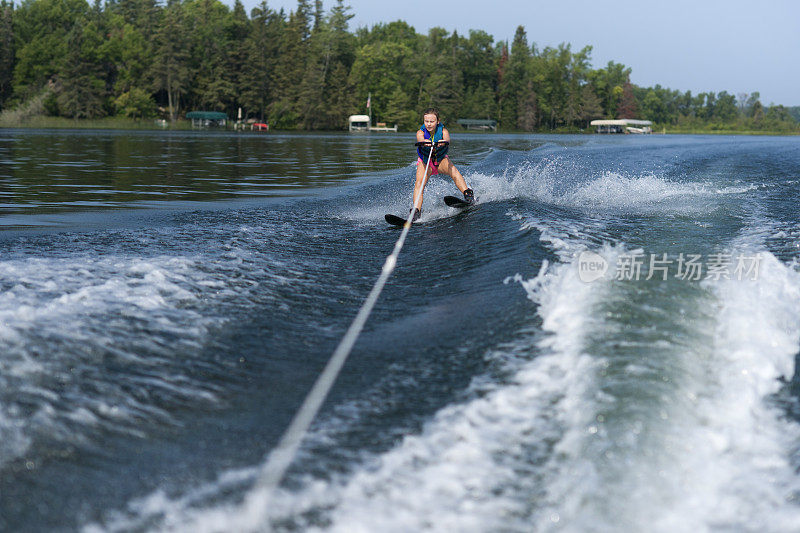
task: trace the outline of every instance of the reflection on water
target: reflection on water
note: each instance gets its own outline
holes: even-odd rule
[[[242,197],[297,195],[299,189],[332,186],[347,180],[389,172],[407,172],[413,181],[412,165],[416,158],[413,133],[390,134],[298,133],[166,132],[64,130],[0,130],[0,227],[50,225],[47,221],[29,219],[21,224],[18,216],[126,207],[161,206],[174,201],[210,201]],[[520,136],[457,134],[450,154],[462,165],[483,159],[492,148],[529,150],[545,141]]]
[[[118,207],[140,202],[180,200],[208,200],[242,196],[275,195],[287,194],[293,188],[331,185],[351,178],[397,167],[397,162],[407,158],[409,135],[378,136],[372,135],[296,135],[177,132],[11,131],[0,131],[0,213],[33,213],[61,209]]]

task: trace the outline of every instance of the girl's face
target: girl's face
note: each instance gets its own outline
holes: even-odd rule
[[[436,115],[431,113],[432,114],[425,114],[423,118],[424,125],[427,130],[431,132],[437,127],[438,121]]]

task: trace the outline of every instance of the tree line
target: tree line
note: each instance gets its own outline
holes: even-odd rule
[[[36,104],[35,112],[73,118],[93,118],[116,115],[138,118],[162,117],[175,120],[191,110],[223,111],[235,118],[241,107],[244,117],[266,122],[275,129],[343,129],[348,115],[365,113],[368,94],[374,119],[409,129],[418,127],[420,110],[434,104],[451,123],[460,118],[485,118],[497,120],[500,129],[524,131],[572,131],[586,128],[594,118],[644,118],[664,126],[781,131],[798,131],[797,108],[761,104],[759,93],[745,94],[681,92],[660,87],[639,87],[630,82],[631,69],[613,61],[601,68],[591,67],[591,46],[574,52],[569,44],[541,48],[529,43],[525,29],[519,26],[511,43],[496,40],[484,31],[472,30],[467,36],[435,27],[424,36],[402,20],[350,31],[351,8],[340,0],[326,13],[320,0],[298,0],[295,11],[273,10],[264,1],[248,14],[239,0],[230,8],[218,0],[105,0],[25,0],[17,5],[9,0],[0,0],[0,110]]]

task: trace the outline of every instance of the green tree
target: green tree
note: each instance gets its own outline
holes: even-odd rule
[[[385,107],[384,118],[387,123],[397,124],[400,129],[411,130],[415,129],[419,122],[419,117],[410,101],[409,95],[403,91],[400,87],[396,87],[394,92],[390,96]]]
[[[465,92],[476,93],[480,85],[493,91],[497,90],[497,74],[500,56],[493,44],[493,37],[482,31],[470,30],[468,38],[461,43],[461,52],[458,65],[462,72],[464,88]]]
[[[701,120],[704,120],[710,118],[709,109],[707,103],[709,99],[714,99],[715,95],[712,93],[701,93],[693,98],[691,106],[693,116]]]
[[[187,65],[191,82],[187,87],[187,103],[192,107],[220,111],[231,110],[235,96],[234,72],[229,68],[228,55],[231,45],[227,31],[230,18],[230,11],[220,0],[187,0],[183,5],[186,26],[190,29],[187,35],[190,53],[187,59]],[[244,12],[240,4],[240,12]]]
[[[0,3],[0,110],[2,110],[5,102],[9,100],[12,94],[12,88],[13,72],[15,61],[15,49],[13,19],[14,17],[14,8],[13,3],[2,0]]]
[[[114,84],[116,94],[130,91],[134,87],[145,89],[153,86],[152,73],[150,67],[150,59],[153,47],[151,43],[139,29],[123,21],[121,17],[112,17],[109,37],[105,45],[108,55],[116,59],[114,64],[116,77]]]
[[[180,109],[181,98],[189,88],[190,78],[188,49],[189,45],[188,32],[183,11],[183,7],[179,0],[171,0],[163,10],[161,20],[155,38],[155,54],[153,58],[151,74],[153,81],[153,86],[156,91],[163,91],[166,96],[170,120],[174,122]]]
[[[355,16],[350,11],[349,7],[345,5],[343,0],[337,0],[336,5],[332,8],[329,18],[328,24],[331,42],[330,75],[327,79],[327,87],[326,91],[327,99],[327,116],[326,127],[337,129],[344,126],[347,117],[354,108],[354,88],[349,79],[349,74],[355,60],[356,50],[356,37],[348,31],[349,21]]]
[[[114,2],[110,2],[107,9],[118,15],[122,18],[122,22],[143,31],[149,35],[155,31],[158,25],[159,19],[159,13],[156,0],[115,0]]]
[[[595,94],[595,90],[590,84],[586,84],[581,89],[581,100],[579,115],[583,127],[589,127],[591,121],[603,117],[603,109],[599,97]]]
[[[710,120],[716,116],[717,98],[717,94],[709,92],[710,93],[701,93],[700,96],[705,96],[705,106],[704,115],[707,120]]]
[[[617,108],[621,100],[624,91],[623,85],[630,79],[631,69],[610,60],[605,68],[592,71],[589,74],[589,80],[595,88],[604,110],[604,116],[614,119],[617,115]]]
[[[85,0],[25,0],[14,12],[14,30],[16,41],[16,63],[14,71],[13,88],[15,94],[22,99],[28,98],[39,92],[50,80],[64,69],[71,39],[77,38],[72,31],[79,20],[88,20],[89,7]]]
[[[129,92],[125,92],[115,99],[114,104],[118,114],[131,118],[137,118],[141,119],[151,117],[155,115],[156,109],[155,103],[148,92],[142,89],[136,87],[132,87]]]
[[[528,82],[532,53],[528,45],[527,36],[524,27],[518,26],[516,30],[508,60],[502,66],[498,91],[498,121],[501,127],[510,128],[515,128],[521,125],[535,124],[539,121],[536,116],[536,109],[528,105],[536,100],[531,98],[532,87]]]
[[[278,52],[278,42],[283,31],[284,19],[268,8],[267,3],[264,1],[251,11],[251,30],[245,39],[244,48],[246,56],[245,67],[242,72],[240,79],[240,101],[250,115],[254,115],[262,121],[266,120],[267,109],[276,96],[273,87],[274,69]]]
[[[732,94],[727,93],[726,91],[723,91],[718,94],[714,111],[714,116],[725,122],[729,122],[734,120],[737,117],[738,113],[736,102],[736,97]]]
[[[94,118],[106,115],[105,105],[107,92],[101,55],[102,35],[94,21],[87,21],[73,27],[68,40],[68,53],[63,66],[59,73],[60,88],[57,92],[57,101],[60,114],[73,118]]]
[[[754,116],[756,105],[760,103],[760,94],[757,90],[749,95],[744,102],[743,111],[744,116],[752,118]]]
[[[592,88],[588,83],[588,77],[590,70],[591,46],[586,46],[578,52],[572,54],[568,64],[567,85],[567,95],[563,118],[567,124],[583,127],[584,116],[591,106],[600,104],[595,94],[593,98],[589,97]],[[590,102],[584,103],[584,98],[590,98]],[[583,89],[588,86],[588,90]]]
[[[152,115],[154,102],[166,106],[173,121],[185,107],[202,107],[234,113],[241,106],[249,118],[258,117],[279,128],[327,129],[344,127],[346,115],[363,111],[367,95],[371,93],[373,119],[395,123],[404,128],[416,127],[420,108],[435,104],[447,118],[496,118],[502,128],[530,131],[585,126],[592,118],[640,116],[659,123],[691,128],[797,130],[796,109],[762,105],[758,91],[736,97],[726,92],[684,93],[662,87],[638,87],[630,83],[631,69],[612,61],[597,70],[590,66],[591,46],[574,53],[568,43],[539,50],[529,43],[524,27],[518,27],[510,47],[482,31],[470,31],[468,38],[436,26],[423,36],[402,20],[350,31],[347,26],[353,16],[343,0],[337,0],[326,16],[322,0],[298,0],[295,12],[270,11],[265,0],[248,16],[240,0],[229,7],[221,0],[127,0],[53,0],[24,0],[17,7],[9,0],[0,0],[0,107],[37,96],[39,110],[47,86],[46,111],[73,117],[92,117],[114,112],[137,118]]]
[[[422,102],[425,89],[421,71],[425,62],[418,52],[420,40],[409,26],[402,22],[395,22],[388,25],[378,25],[372,29],[376,33],[391,36],[390,41],[377,40],[372,33],[362,33],[359,40],[365,43],[357,50],[355,60],[350,72],[350,82],[354,89],[356,107],[350,111],[364,111],[363,106],[371,92],[373,117],[377,120],[383,120],[387,104],[393,96],[398,88],[408,96],[409,105],[415,110],[422,105],[426,105],[429,101]]]
[[[765,115],[764,108],[760,101],[756,101],[756,102],[753,106],[752,117],[751,119],[756,128],[761,128],[764,126]]]
[[[663,101],[659,96],[655,89],[650,89],[647,92],[640,106],[642,114],[642,118],[658,123],[666,123],[668,119],[666,108]]]
[[[334,51],[334,44],[333,33],[328,22],[324,20],[324,14],[319,0],[316,1],[315,8],[314,23],[308,39],[307,49],[306,70],[298,91],[298,103],[297,107],[301,120],[301,124],[304,129],[316,129],[324,123],[327,115],[326,111],[327,105],[326,99],[327,79],[330,73]]]
[[[771,105],[767,110],[765,116],[765,127],[773,131],[790,132],[796,132],[800,131],[800,126],[791,113],[791,109],[781,105]]]
[[[107,36],[104,45],[104,54],[112,64],[110,70],[113,92],[117,97],[135,88],[149,92],[154,84],[151,68],[151,63],[154,52],[154,40],[146,37],[154,35],[157,31],[161,13],[154,0],[118,0],[107,5],[106,11],[108,23]]]
[[[241,94],[244,88],[244,73],[249,67],[247,63],[248,54],[247,45],[247,38],[251,32],[252,23],[247,15],[241,0],[235,0],[232,12],[227,19],[224,27],[227,44],[225,58],[226,68],[229,73],[230,81],[233,87],[227,105],[232,113],[238,112],[238,108],[241,104]]]
[[[484,81],[479,83],[477,87],[471,88],[466,88],[461,107],[461,118],[493,119],[497,116],[495,92],[489,84],[489,82]]]
[[[622,85],[622,94],[620,98],[617,110],[617,114],[618,118],[625,118],[632,119],[637,118],[638,112],[638,107],[634,95],[633,87],[629,80]]]
[[[563,124],[573,124],[577,122],[580,112],[580,87],[584,82],[588,72],[588,60],[591,48],[587,47],[577,54],[572,54],[570,45],[563,43],[556,48],[547,47],[533,59],[533,76],[538,97],[538,103],[540,116],[539,121],[544,121],[548,128],[554,129]]]
[[[420,58],[424,59],[424,64],[417,62],[417,70],[420,75],[419,106],[424,107],[435,106],[439,108],[443,116],[453,117],[457,116],[461,97],[463,83],[461,70],[457,68],[458,42],[459,38],[456,32],[449,38],[446,30],[437,27],[431,29],[421,48]]]
[[[307,67],[309,38],[310,34],[310,8],[308,0],[298,0],[297,10],[291,13],[280,37],[279,46],[278,60],[275,66],[274,87],[276,96],[270,104],[270,120],[280,128],[286,128],[297,127],[302,118],[300,108],[302,104],[299,100],[300,90]]]

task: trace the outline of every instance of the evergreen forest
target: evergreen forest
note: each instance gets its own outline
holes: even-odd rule
[[[467,36],[435,27],[423,35],[402,20],[350,30],[351,8],[339,0],[326,13],[320,0],[299,0],[294,11],[274,10],[264,1],[248,14],[239,0],[230,7],[218,0],[94,0],[93,5],[84,0],[0,0],[0,111],[20,122],[38,115],[84,119],[118,116],[141,120],[159,118],[175,121],[196,110],[223,111],[233,120],[241,108],[244,118],[265,122],[275,129],[344,130],[349,114],[366,114],[368,95],[373,120],[398,125],[403,131],[418,127],[421,110],[435,104],[450,126],[460,118],[496,120],[501,131],[581,131],[595,118],[639,118],[654,121],[656,130],[687,131],[735,131],[800,133],[798,108],[762,104],[758,92],[731,94],[725,91],[694,94],[661,87],[640,87],[631,83],[631,68],[613,61],[598,69],[592,65],[591,46],[574,51],[569,44],[540,48],[521,25],[510,42],[498,41],[482,30],[470,30]]]

